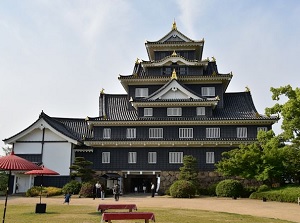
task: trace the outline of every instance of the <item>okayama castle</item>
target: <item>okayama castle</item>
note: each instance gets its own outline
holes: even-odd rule
[[[214,172],[216,163],[220,160],[222,153],[236,148],[241,144],[247,144],[256,142],[258,130],[268,131],[278,119],[272,116],[268,117],[257,112],[249,89],[243,92],[226,92],[232,78],[232,73],[219,73],[215,58],[203,58],[204,39],[200,40],[192,40],[178,30],[175,21],[170,31],[157,41],[146,41],[145,45],[148,56],[148,60],[137,59],[134,65],[132,75],[120,75],[118,79],[127,94],[109,94],[101,90],[99,98],[99,117],[73,118],[52,117],[42,111],[35,123],[25,129],[2,141],[13,146],[15,154],[33,162],[42,163],[47,167],[60,173],[60,176],[43,176],[44,185],[61,187],[70,180],[70,167],[76,157],[83,157],[93,163],[92,167],[99,176],[105,176],[105,183],[108,188],[112,187],[113,181],[118,180],[123,193],[130,193],[136,191],[142,191],[146,186],[146,192],[150,192],[150,186],[151,182],[155,183],[157,191],[165,191],[178,177],[179,169],[183,164],[183,157],[190,154],[196,158],[199,171],[200,187],[204,188],[220,180],[220,176]],[[14,185],[11,189],[11,193],[24,192],[32,186],[40,184],[40,177],[35,177],[19,172],[15,172],[13,180]],[[14,188],[17,183],[18,191]]]

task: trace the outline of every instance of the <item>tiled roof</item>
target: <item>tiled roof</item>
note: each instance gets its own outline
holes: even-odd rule
[[[51,117],[42,112],[40,116],[40,118],[44,118],[45,121],[55,129],[66,136],[76,140],[81,141],[86,137],[88,138],[92,137],[92,132],[88,127],[87,123],[85,119],[75,118],[63,118]]]
[[[141,120],[164,121],[181,121],[181,120],[185,121],[190,120],[190,121],[197,120],[255,120],[264,120],[277,119],[274,117],[267,117],[263,115],[259,115],[253,103],[252,97],[250,92],[240,92],[236,93],[224,93],[224,108],[218,108],[216,107],[213,111],[213,117],[204,117],[200,116],[194,117],[142,117],[138,118],[136,110],[132,107],[130,103],[127,95],[112,95],[106,94],[106,117],[94,118],[89,120],[96,121],[128,121]]]

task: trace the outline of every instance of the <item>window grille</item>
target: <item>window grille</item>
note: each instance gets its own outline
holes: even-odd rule
[[[157,153],[155,152],[149,152],[148,155],[148,163],[157,163]]]
[[[109,128],[104,128],[103,131],[103,138],[106,139],[110,139],[111,137],[111,129]]]
[[[220,138],[220,128],[206,128],[206,138]]]
[[[180,108],[167,108],[167,116],[181,116],[182,114],[182,109]]]
[[[211,164],[215,163],[215,159],[214,152],[206,152],[206,162],[207,164]]]
[[[197,107],[197,116],[205,115],[205,107]]]
[[[215,87],[202,87],[201,90],[202,96],[215,96]]]
[[[193,128],[179,128],[179,138],[193,138]]]
[[[137,161],[137,153],[135,152],[129,152],[128,155],[128,163],[136,163]]]
[[[135,91],[135,97],[147,97],[148,95],[148,88],[136,88]]]
[[[144,116],[153,116],[153,109],[151,108],[144,108]]]
[[[136,128],[127,128],[127,130],[126,137],[129,138],[136,138]]]
[[[110,152],[102,152],[102,163],[110,163]]]
[[[238,127],[237,130],[237,138],[247,138],[247,128],[245,127]]]
[[[183,152],[169,152],[169,161],[170,165],[171,163],[174,164],[183,163]]]
[[[163,138],[163,128],[150,128],[149,131],[149,138]]]

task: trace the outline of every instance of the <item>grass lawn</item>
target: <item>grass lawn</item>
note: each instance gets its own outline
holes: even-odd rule
[[[8,203],[5,222],[10,223],[97,223],[101,223],[101,216],[94,206],[74,205],[62,205],[58,206],[53,204],[47,204],[46,214],[35,214],[35,204],[17,205]],[[242,215],[225,213],[205,211],[182,209],[172,209],[150,208],[149,209],[141,208],[137,211],[148,211],[155,212],[156,222],[161,223],[173,223],[177,222],[200,223],[218,223],[222,222],[237,223],[241,222],[246,223],[254,222],[258,223],[286,223],[290,221],[279,220]],[[115,222],[140,223],[145,222],[142,220],[135,220],[131,221],[112,221]],[[4,204],[0,204],[0,209],[2,212],[0,214],[2,220]]]

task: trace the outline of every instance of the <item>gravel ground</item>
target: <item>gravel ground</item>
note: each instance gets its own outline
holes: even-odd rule
[[[153,198],[147,194],[131,195],[121,196],[118,203],[132,203],[136,204],[138,208],[157,207],[170,208],[193,209],[242,214],[263,217],[286,220],[300,223],[300,206],[295,203],[290,203],[272,202],[270,201],[264,202],[260,200],[244,199],[238,199],[210,197],[205,197],[189,199],[179,199],[157,196]],[[73,196],[70,201],[70,205],[88,205],[96,209],[99,203],[115,203],[114,199],[110,197],[103,200],[99,199],[83,198],[78,198],[78,196]],[[39,203],[39,198],[30,198],[18,196],[9,196],[8,205],[13,204]],[[64,197],[57,197],[53,198],[42,198],[42,203],[61,205],[63,205]],[[4,201],[5,197],[1,197],[1,202]]]

